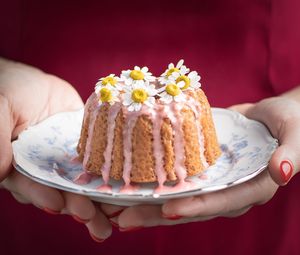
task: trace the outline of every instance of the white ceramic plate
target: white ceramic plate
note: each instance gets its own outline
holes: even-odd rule
[[[266,127],[257,121],[249,120],[239,113],[219,108],[212,108],[213,115],[218,137],[223,153],[215,165],[207,169],[205,173],[187,178],[194,183],[193,188],[179,192],[166,193],[158,195],[153,192],[157,185],[156,183],[139,185],[139,189],[130,194],[119,193],[123,181],[110,181],[113,188],[111,193],[100,192],[96,188],[103,183],[100,177],[85,185],[78,185],[72,181],[82,172],[82,165],[71,160],[76,154],[76,147],[80,132],[83,115],[83,111],[59,113],[51,117],[37,125],[29,128],[20,134],[19,139],[13,142],[14,164],[19,172],[40,183],[63,190],[88,196],[95,201],[121,205],[128,205],[146,203],[162,203],[168,199],[191,196],[224,189],[244,182],[256,176],[267,167],[270,157],[278,145],[277,140],[272,137]]]

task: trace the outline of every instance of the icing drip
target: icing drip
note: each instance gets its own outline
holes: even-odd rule
[[[184,182],[185,178],[186,178],[187,174],[186,168],[184,163],[185,159],[184,140],[182,129],[182,124],[183,120],[181,116],[180,112],[183,107],[184,106],[180,103],[173,102],[169,105],[165,105],[165,111],[172,124],[174,135],[174,149],[175,159],[174,166],[175,172],[179,181],[180,182]]]
[[[113,186],[104,184],[102,185],[101,185],[98,187],[96,189],[101,192],[110,193],[112,192],[112,187]]]
[[[92,148],[92,144],[94,129],[95,124],[96,120],[100,107],[101,106],[97,106],[93,109],[92,114],[90,124],[88,131],[88,135],[87,140],[86,147],[84,155],[83,163],[83,167],[84,171],[87,171],[86,168],[88,161],[89,160]]]
[[[121,107],[120,103],[116,103],[110,107],[108,113],[107,135],[107,145],[103,155],[104,157],[104,163],[101,169],[104,184],[107,184],[109,180],[109,174],[111,166],[112,160],[113,141],[114,139],[115,121]]]
[[[182,131],[183,119],[181,115],[181,111],[185,104],[173,102],[166,105],[157,103],[154,109],[144,105],[140,111],[132,112],[129,113],[126,107],[122,107],[124,117],[123,140],[123,153],[124,157],[123,170],[123,179],[125,184],[120,191],[122,193],[131,193],[138,188],[130,184],[130,180],[132,167],[132,134],[138,117],[145,114],[151,118],[153,125],[152,131],[153,133],[153,153],[155,161],[155,171],[159,185],[154,193],[163,193],[171,189],[174,191],[178,189],[185,189],[191,185],[191,183],[186,183],[187,171],[185,165],[185,159],[184,136]],[[164,167],[164,149],[161,140],[161,126],[165,117],[169,118],[172,124],[174,140],[174,152],[175,156],[174,165],[174,169],[178,179],[178,183],[173,188],[164,186],[167,177]],[[109,108],[108,116],[107,145],[103,155],[105,160],[101,170],[103,178],[104,184],[97,188],[104,192],[111,192],[111,187],[107,184],[109,180],[109,174],[111,166],[115,124],[115,121],[121,108],[121,103],[116,103]],[[91,112],[90,123],[88,131],[88,135],[83,162],[83,168],[86,172],[86,167],[90,156],[95,122],[100,108],[98,105],[96,97],[94,96],[87,101],[87,105],[93,104]],[[195,116],[198,135],[198,139],[200,150],[200,157],[204,167],[208,167],[204,152],[204,138],[199,119],[201,112],[201,105],[193,97],[189,97],[189,108],[193,111]],[[76,181],[84,179],[89,179],[87,175],[82,174],[82,177],[77,177]]]
[[[188,105],[194,113],[195,117],[195,121],[198,135],[198,139],[200,154],[200,158],[202,163],[205,168],[209,167],[209,165],[204,154],[204,136],[202,131],[202,127],[201,127],[199,118],[202,111],[201,110],[201,105],[194,99],[195,98],[189,97],[188,101]]]
[[[166,180],[166,173],[164,167],[164,149],[161,140],[161,128],[165,114],[163,105],[161,105],[157,104],[155,110],[150,108],[149,109],[150,116],[153,124],[152,130],[153,134],[153,153],[155,161],[155,171],[159,185],[160,186],[162,186]]]
[[[122,176],[125,183],[125,187],[130,185],[130,174],[132,167],[132,132],[135,125],[138,117],[143,114],[143,110],[144,106],[143,107],[140,111],[134,112],[130,112],[130,114],[128,114],[126,106],[122,108],[125,120],[125,123],[123,131],[123,154],[124,158],[123,171],[123,176]]]
[[[138,112],[131,112],[129,116],[127,110],[123,109],[125,117],[125,126],[123,131],[124,151],[124,160],[123,175],[123,179],[125,183],[124,190],[131,190],[130,183],[130,174],[132,167],[132,135],[133,129],[139,116],[146,115],[150,117],[152,121],[153,125],[153,152],[155,160],[155,171],[158,181],[159,185],[163,185],[166,180],[166,174],[164,168],[163,158],[164,154],[164,150],[161,141],[161,137],[160,132],[163,119],[165,115],[163,106],[158,104],[155,106],[159,109],[153,109],[145,105],[143,105],[142,109]]]
[[[98,177],[92,174],[87,173],[89,172],[84,172],[80,173],[78,176],[77,175],[73,181],[75,183],[80,185],[84,185],[90,183],[92,180],[97,178]]]
[[[172,193],[181,192],[188,190],[193,190],[191,189],[197,188],[197,184],[195,182],[188,180],[186,181],[181,181],[176,184],[177,185],[171,186],[165,186],[167,185],[160,186],[156,188],[154,193],[153,194],[154,197],[159,197],[160,194],[168,193]]]
[[[126,194],[132,194],[140,189],[140,186],[136,185],[126,184],[120,189],[119,193]]]

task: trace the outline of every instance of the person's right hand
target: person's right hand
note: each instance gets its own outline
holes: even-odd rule
[[[230,108],[243,113],[246,117],[263,122],[269,129],[273,136],[279,140],[279,146],[273,154],[269,163],[268,169],[254,178],[248,181],[226,189],[200,195],[174,199],[169,200],[162,205],[139,205],[126,208],[118,217],[118,223],[121,229],[137,229],[143,227],[149,227],[163,225],[172,225],[181,224],[189,222],[204,221],[218,217],[237,217],[245,213],[254,206],[268,202],[275,194],[279,186],[284,186],[296,174],[300,171],[300,161],[299,157],[300,151],[300,104],[296,101],[282,97],[275,97],[262,100],[256,104],[246,104],[234,106]]]
[[[16,200],[22,203],[30,203],[52,214],[58,214],[62,213],[71,215],[76,220],[85,223],[91,235],[96,241],[102,241],[111,235],[111,225],[105,214],[101,211],[100,206],[94,204],[89,198],[67,192],[63,192],[37,183],[22,175],[12,168],[12,150],[11,141],[15,140],[21,132],[28,126],[33,125],[54,114],[61,111],[70,111],[80,109],[83,105],[80,97],[70,84],[52,75],[47,74],[35,68],[25,65],[0,58],[0,140],[1,144],[0,149],[0,183],[2,180],[2,186],[10,192]],[[106,206],[106,210],[112,214],[121,208],[110,206]]]

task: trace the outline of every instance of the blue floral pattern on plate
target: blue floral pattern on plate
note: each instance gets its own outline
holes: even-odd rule
[[[142,184],[139,189],[132,194],[122,194],[118,192],[123,184],[122,181],[109,181],[113,188],[112,193],[101,192],[95,188],[103,183],[100,177],[85,185],[79,185],[73,182],[74,178],[82,172],[82,164],[71,162],[76,155],[76,147],[80,133],[83,111],[59,113],[51,117],[37,125],[29,128],[20,134],[18,140],[13,143],[14,163],[17,170],[32,179],[43,184],[68,191],[89,196],[94,200],[122,205],[128,205],[142,203],[162,203],[168,199],[194,195],[220,190],[246,181],[257,175],[267,167],[269,159],[278,145],[277,140],[272,137],[266,127],[257,121],[249,120],[239,113],[219,108],[213,108],[213,115],[218,137],[222,150],[222,154],[215,164],[207,169],[203,174],[188,178],[197,185],[191,189],[182,192],[166,193],[156,196],[152,194],[157,184]]]

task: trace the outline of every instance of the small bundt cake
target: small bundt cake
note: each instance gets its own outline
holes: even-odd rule
[[[110,178],[117,180],[123,179],[126,185],[132,182],[153,182],[158,181],[161,186],[166,181],[175,180],[184,181],[186,177],[200,173],[215,162],[221,153],[217,139],[211,112],[210,106],[204,93],[200,88],[200,77],[196,71],[190,72],[181,59],[176,66],[169,64],[168,68],[158,79],[152,76],[147,67],[140,68],[136,67],[132,70],[123,71],[120,78],[112,74],[99,80],[95,87],[95,91],[86,102],[80,139],[77,148],[79,158],[83,163],[83,167],[86,172],[102,176],[106,185]]]

